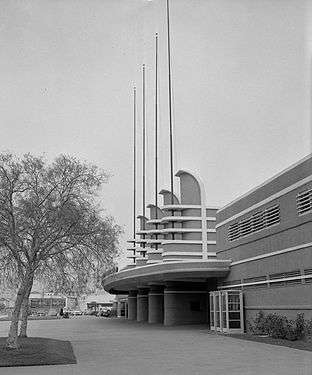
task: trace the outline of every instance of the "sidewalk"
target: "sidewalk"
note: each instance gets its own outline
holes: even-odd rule
[[[99,375],[164,375],[168,374],[191,375],[302,375],[312,375],[312,353],[288,348],[241,340],[209,333],[206,327],[200,326],[166,327],[115,319],[111,319],[87,317],[77,317],[69,320],[39,321],[30,321],[29,326],[29,333],[33,336],[41,336],[71,340],[78,363],[77,365],[12,368],[0,368],[0,375]],[[0,336],[7,334],[8,322],[0,322]]]

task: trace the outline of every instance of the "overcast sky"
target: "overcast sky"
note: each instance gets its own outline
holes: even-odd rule
[[[113,176],[103,190],[102,204],[125,230],[123,241],[131,235],[132,219],[132,84],[138,85],[138,126],[141,127],[141,64],[147,64],[147,98],[148,160],[147,197],[153,200],[154,52],[154,33],[159,32],[160,82],[159,86],[160,124],[160,187],[169,188],[168,113],[165,0],[26,0],[20,1],[0,0],[0,98],[1,138],[0,151],[9,150],[19,153],[31,152],[52,158],[61,153],[67,153],[92,162],[112,172]],[[222,206],[309,153],[311,145],[311,0],[171,0],[173,86],[174,90],[174,118],[175,170],[186,168],[199,172],[205,184],[208,204]]]

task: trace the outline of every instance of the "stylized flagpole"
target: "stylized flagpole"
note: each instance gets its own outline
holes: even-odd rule
[[[133,92],[133,239],[135,240],[136,238],[136,88],[134,85]],[[134,255],[136,255],[135,250],[134,251]],[[133,258],[135,264],[135,257],[134,259]],[[134,248],[135,246],[135,242],[134,243]]]
[[[173,140],[172,117],[172,88],[171,65],[171,56],[170,33],[170,17],[169,0],[167,0],[167,36],[168,58],[168,86],[169,108],[169,125],[170,147],[170,175],[171,197],[171,204],[174,204],[174,189],[173,185],[174,177],[173,154]]]
[[[158,219],[158,33],[156,33],[155,36],[155,219]],[[158,245],[156,242],[155,244],[155,248],[157,251],[158,247]],[[158,225],[156,222],[155,228],[158,229]],[[156,240],[158,239],[158,235],[156,233]]]
[[[143,226],[143,230],[145,230],[145,209],[146,199],[145,195],[146,183],[146,149],[146,109],[145,88],[145,64],[143,64],[142,71],[142,193],[143,197],[142,201],[143,207],[142,206]],[[145,248],[145,243],[143,243],[143,248]],[[145,239],[145,233],[142,238]]]
[[[169,132],[170,164],[170,180],[171,200],[171,204],[174,205],[174,176],[173,153],[173,137],[172,114],[172,87],[171,64],[171,55],[170,32],[170,15],[169,0],[166,1],[167,8],[167,36],[168,58],[168,87],[169,109]],[[174,210],[172,210],[170,215],[174,216]],[[172,228],[174,228],[174,222],[171,222]],[[175,236],[172,232],[172,239],[174,240]]]
[[[156,33],[155,38],[155,208],[156,206],[155,218],[158,219],[158,165],[158,33]],[[156,228],[157,230],[158,226],[156,223]]]

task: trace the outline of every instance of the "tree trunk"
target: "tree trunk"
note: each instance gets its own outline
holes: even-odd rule
[[[21,306],[21,323],[20,328],[19,337],[27,337],[27,329],[28,319],[29,301],[29,297],[33,284],[33,277],[30,281],[25,295]]]
[[[30,275],[23,280],[23,281],[18,291],[13,310],[9,332],[6,344],[6,349],[10,350],[11,349],[18,349],[17,339],[18,331],[18,326],[21,307],[24,299],[24,297],[27,292],[30,279]]]

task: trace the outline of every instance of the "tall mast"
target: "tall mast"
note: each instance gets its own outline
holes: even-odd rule
[[[146,153],[146,144],[145,146],[146,140],[146,113],[145,92],[145,64],[143,64],[142,71],[142,191],[143,197],[142,201],[143,207],[142,206],[143,224],[143,230],[145,230],[145,203],[146,205],[145,198],[145,191],[146,169],[146,159],[145,161]],[[145,238],[145,235],[143,235],[143,238]],[[143,247],[145,247],[145,244],[143,244]]]
[[[170,34],[170,17],[169,0],[166,1],[167,9],[167,36],[168,58],[168,85],[169,107],[169,127],[170,147],[169,145],[170,151],[170,180],[171,200],[171,204],[174,205],[174,177],[173,154],[173,140],[172,117],[172,88],[171,65],[171,57]],[[174,241],[175,237],[174,231],[172,234],[172,238]],[[172,210],[170,215],[174,216],[174,210]],[[172,228],[174,228],[174,221],[171,222]]]
[[[134,250],[134,257],[136,254],[135,248],[136,242],[135,243],[136,236],[136,88],[134,85],[133,92],[133,230]],[[133,262],[135,263],[135,258],[133,258]]]
[[[137,238],[136,237],[136,88],[134,85],[133,92],[133,239]]]
[[[172,118],[172,94],[171,71],[171,58],[170,35],[170,17],[169,0],[167,0],[167,36],[168,58],[168,84],[169,106],[169,122],[170,144],[170,175],[171,197],[171,204],[174,204],[173,193],[174,195],[173,181],[174,177],[173,172],[174,168],[173,167],[173,141]]]
[[[155,208],[155,218],[158,219],[158,33],[156,33],[155,38]],[[157,228],[158,227],[156,223],[156,230]]]

